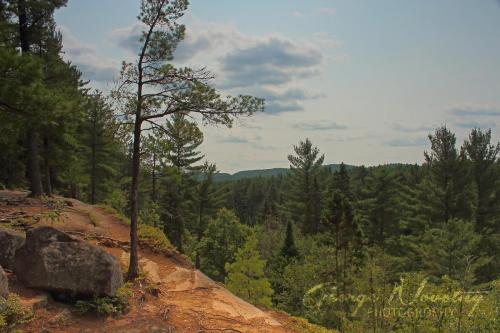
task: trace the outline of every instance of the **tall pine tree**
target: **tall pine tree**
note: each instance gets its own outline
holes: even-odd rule
[[[206,69],[176,68],[170,63],[177,45],[184,39],[185,27],[179,21],[187,9],[188,0],[141,0],[141,12],[137,18],[141,21],[140,48],[136,62],[124,62],[122,67],[119,87],[112,93],[118,104],[122,106],[123,110],[134,121],[130,198],[131,224],[130,236],[131,240],[131,251],[128,278],[133,280],[138,274],[138,237],[137,233],[139,212],[139,190],[141,170],[141,144],[143,125],[148,124],[155,127],[163,127],[156,122],[165,117],[180,113],[198,113],[206,123],[216,123],[230,126],[236,116],[247,116],[263,109],[264,101],[250,96],[222,97],[210,84],[213,77]]]
[[[320,173],[324,159],[324,155],[320,155],[319,149],[313,146],[312,142],[308,138],[294,147],[294,155],[289,155],[288,159],[290,163],[292,188],[291,189],[291,206],[289,209],[293,218],[298,220],[301,224],[304,232],[309,234],[313,234],[319,231],[320,221],[319,210],[318,205],[320,205],[320,190],[317,178]]]

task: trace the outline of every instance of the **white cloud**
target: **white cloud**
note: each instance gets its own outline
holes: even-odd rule
[[[119,67],[119,62],[101,55],[98,51],[95,45],[82,42],[75,36],[72,33],[68,28],[61,26],[60,30],[63,37],[63,43],[64,59],[70,61],[78,67],[82,73],[84,78],[91,80],[102,82],[107,82],[112,80],[117,76]]]
[[[140,50],[141,44],[139,40],[141,36],[145,26],[143,23],[138,22],[133,25],[128,27],[120,28],[116,29],[111,32],[112,37],[121,48],[127,51],[132,55],[138,54]]]
[[[296,40],[277,35],[253,36],[242,33],[232,25],[209,23],[192,18],[186,26],[186,33],[185,40],[180,43],[174,54],[174,63],[194,67],[205,66],[216,74],[215,84],[218,88],[234,94],[243,93],[265,98],[268,112],[276,114],[287,111],[297,111],[304,110],[301,101],[323,97],[323,94],[305,91],[301,86],[301,80],[319,75],[325,58],[322,50],[328,48],[337,48],[341,45],[325,33],[316,33],[306,40]],[[113,30],[112,34],[121,48],[137,53],[138,47],[137,41],[143,28],[141,24],[136,24],[132,26]]]
[[[419,137],[409,137],[411,138],[405,137],[397,138],[386,141],[384,144],[391,147],[416,147],[425,146],[428,144],[428,140],[425,136],[421,136]]]
[[[449,111],[453,116],[460,117],[470,117],[468,116],[477,117],[499,117],[500,115],[500,109],[498,108],[490,108],[474,107],[470,107],[466,106],[468,107],[458,107],[453,109]]]
[[[338,40],[334,39],[327,34],[329,33],[323,32],[317,32],[312,35],[313,43],[323,48],[340,48],[342,45]]]
[[[267,85],[277,86],[289,83],[297,79],[306,78],[319,74],[319,68],[323,61],[323,55],[319,49],[301,44],[298,44],[286,39],[274,37],[261,41],[257,41],[246,47],[234,50],[220,59],[226,79],[223,86],[231,88]]]
[[[332,7],[323,7],[318,10],[318,12],[321,14],[332,15],[336,13],[336,9]]]
[[[437,125],[410,125],[397,123],[393,125],[392,129],[398,132],[409,133],[429,133],[433,131],[433,129],[437,127]]]
[[[323,120],[321,121],[308,122],[304,122],[298,123],[293,125],[294,128],[303,130],[308,131],[326,131],[339,130],[343,130],[347,129],[347,126],[331,121],[327,120]]]

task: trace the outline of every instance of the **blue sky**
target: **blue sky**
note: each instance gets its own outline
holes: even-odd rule
[[[460,144],[473,126],[492,128],[495,141],[500,139],[500,2],[495,0],[364,0],[277,0],[267,1],[193,0],[183,21],[187,28],[187,36],[177,53],[177,65],[208,66],[217,76],[214,84],[225,93],[247,93],[267,98],[267,112],[239,122],[231,129],[206,127],[203,153],[223,171],[231,172],[246,169],[288,166],[286,157],[298,141],[308,137],[325,153],[327,162],[371,165],[394,162],[420,163],[428,146],[426,137],[433,128],[445,124],[456,132]],[[92,85],[104,89],[109,88],[121,61],[134,59],[130,43],[140,27],[135,23],[140,1],[136,0],[70,0],[68,6],[57,13],[56,18],[64,37],[65,57],[79,66]]]

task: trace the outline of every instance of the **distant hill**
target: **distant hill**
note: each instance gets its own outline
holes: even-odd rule
[[[260,177],[267,177],[276,176],[280,175],[285,174],[291,170],[288,168],[273,168],[269,169],[261,169],[240,171],[233,174],[225,173],[219,173],[214,176],[214,181],[218,182],[231,181],[235,181],[243,179],[248,179]],[[325,166],[332,171],[336,171],[340,168],[340,164],[331,164]],[[349,169],[355,166],[347,165],[345,166]]]

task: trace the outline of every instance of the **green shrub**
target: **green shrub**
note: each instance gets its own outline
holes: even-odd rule
[[[149,225],[139,224],[138,229],[138,234],[139,242],[151,248],[154,252],[167,253],[175,250],[174,246],[170,242],[162,230],[158,228]]]
[[[313,324],[308,322],[306,319],[297,317],[291,317],[290,323],[291,323],[292,328],[298,332],[305,333],[338,333],[338,331],[330,329],[325,328],[325,327]]]
[[[139,223],[144,224],[155,226],[160,225],[161,223],[161,215],[160,208],[158,204],[154,202],[150,202],[145,205],[145,207],[141,207],[141,209],[139,213]]]
[[[160,228],[140,223],[138,226],[138,233],[139,243],[148,247],[156,252],[163,253],[169,253],[176,250],[175,248],[168,239],[165,234]],[[130,226],[130,219],[126,217],[121,213],[112,207],[105,205],[97,205],[97,206],[121,221],[126,225]]]
[[[48,210],[41,213],[41,218],[48,221],[52,224],[57,223],[64,223],[68,216],[64,212],[66,206],[66,202],[62,200],[45,196],[41,198],[44,207],[48,209]]]
[[[11,293],[7,299],[0,298],[0,328],[10,327],[27,322],[32,318],[32,313],[26,310],[20,305],[18,296]]]
[[[119,211],[124,211],[128,205],[128,199],[127,194],[123,191],[119,189],[115,189],[110,193],[108,195],[104,202],[105,205],[112,208],[113,209]]]
[[[7,325],[5,317],[2,315],[0,315],[0,330],[6,327]]]
[[[82,301],[84,300],[77,301],[75,305],[77,309],[81,314],[90,313],[96,313],[102,315],[113,315],[125,313],[129,308],[130,305],[129,300],[133,295],[133,293],[130,282],[118,289],[116,295],[113,297],[100,297],[94,296],[91,300],[87,301]]]

